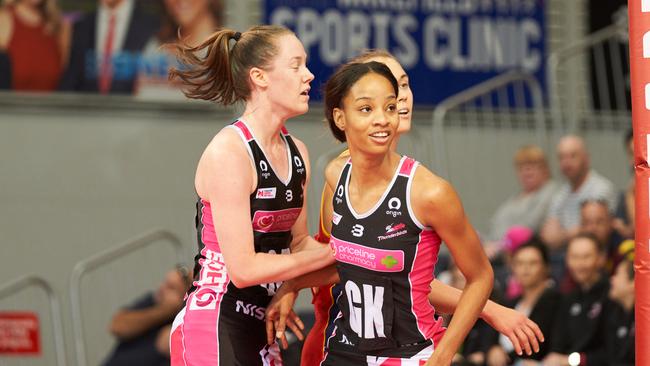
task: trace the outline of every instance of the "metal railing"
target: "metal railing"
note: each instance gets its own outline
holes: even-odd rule
[[[82,313],[81,290],[81,282],[84,276],[90,272],[98,269],[105,265],[134,252],[139,249],[146,247],[155,243],[167,243],[171,245],[175,251],[178,263],[182,263],[185,259],[182,244],[178,237],[170,232],[158,229],[141,235],[116,246],[99,253],[79,262],[74,266],[70,283],[71,311],[77,366],[85,366],[87,363],[86,346],[84,334],[84,327]]]
[[[438,173],[445,176],[449,175],[445,129],[451,112],[461,112],[463,117],[473,120],[488,119],[494,122],[505,122],[512,126],[517,124],[519,119],[533,119],[537,143],[544,149],[548,143],[544,112],[543,95],[538,81],[532,75],[519,71],[513,70],[478,84],[442,101],[433,111],[431,129],[433,145],[433,151],[429,151],[429,156],[433,155],[434,166]]]
[[[52,324],[52,329],[56,355],[57,365],[61,366],[66,365],[66,360],[61,310],[60,303],[51,285],[44,279],[35,275],[24,275],[5,284],[0,287],[0,299],[7,298],[30,287],[37,287],[42,289],[47,295],[50,312],[50,316]]]
[[[621,23],[615,23],[591,34],[576,42],[551,53],[547,61],[547,73],[549,93],[549,101],[554,130],[561,134],[576,133],[578,129],[578,122],[586,117],[614,121],[621,118],[629,119],[629,103],[627,77],[624,66],[629,65],[629,52],[621,49],[623,45],[622,40],[627,39],[627,24]],[[583,70],[572,77],[565,89],[561,86],[566,83],[560,75],[562,68],[567,66],[570,61],[582,62],[573,71]],[[580,101],[576,94],[583,94],[585,99]],[[595,109],[599,109],[598,113],[593,113]],[[584,82],[585,77],[591,81]]]

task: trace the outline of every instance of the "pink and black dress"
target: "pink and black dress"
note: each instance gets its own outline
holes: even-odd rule
[[[219,205],[199,198],[196,218],[199,252],[195,258],[194,281],[186,299],[186,304],[173,322],[171,338],[171,365],[201,365],[222,366],[239,365],[246,366],[282,364],[277,344],[267,345],[264,319],[265,309],[281,283],[271,283],[242,288],[238,288],[230,281],[214,227],[210,204]],[[254,234],[254,247],[256,252],[273,253],[289,253],[292,238],[291,229],[300,214],[303,204],[303,192],[306,176],[304,161],[291,137],[283,127],[282,134],[291,168],[286,182],[281,180],[245,122],[239,120],[227,127],[236,129],[244,142],[257,171],[257,187],[250,197],[251,223]]]
[[[352,165],[350,159],[344,167],[335,190],[333,200],[333,220],[330,244],[334,248],[340,280],[341,293],[336,301],[340,312],[334,323],[333,335],[327,340],[325,357],[321,365],[422,365],[431,355],[434,348],[444,332],[441,319],[435,319],[434,308],[429,304],[428,296],[441,241],[438,235],[417,220],[410,205],[413,176],[418,164],[414,159],[402,157],[392,180],[383,195],[374,207],[364,213],[357,213],[349,202],[348,189]]]

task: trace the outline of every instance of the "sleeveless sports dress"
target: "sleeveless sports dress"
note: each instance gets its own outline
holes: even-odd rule
[[[171,345],[171,365],[245,366],[266,365],[282,365],[277,344],[267,346],[264,317],[265,309],[281,283],[262,284],[239,289],[230,281],[214,228],[210,202],[199,198],[196,218],[199,252],[195,258],[194,281],[186,299],[186,305],[177,316],[172,326]],[[303,205],[303,192],[306,176],[304,161],[291,137],[283,127],[282,134],[287,150],[290,172],[286,182],[279,178],[250,130],[243,121],[239,120],[226,128],[235,128],[246,145],[257,172],[257,187],[250,197],[251,223],[254,234],[254,247],[256,252],[273,253],[289,253],[292,238],[291,229],[300,213]]]
[[[435,232],[419,223],[410,206],[410,192],[414,173],[418,163],[409,157],[402,157],[392,180],[377,204],[366,213],[360,214],[356,212],[349,201],[348,190],[352,165],[350,159],[342,170],[333,198],[333,222],[330,243],[335,253],[340,280],[341,292],[336,301],[340,311],[334,322],[335,327],[326,344],[325,358],[321,365],[421,365],[427,360],[444,332],[441,319],[435,319],[434,310],[427,299],[441,241]]]

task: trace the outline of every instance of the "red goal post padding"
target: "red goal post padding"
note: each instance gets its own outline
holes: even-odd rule
[[[635,208],[636,214],[635,284],[636,302],[635,312],[636,324],[636,365],[650,365],[650,308],[650,225],[649,188],[650,171],[648,165],[648,156],[650,128],[650,0],[628,0],[629,16],[629,35],[631,74],[632,112],[634,135],[635,160],[636,198]]]

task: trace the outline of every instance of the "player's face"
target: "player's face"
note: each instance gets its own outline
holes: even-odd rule
[[[335,108],[334,113],[335,120],[344,131],[350,149],[373,154],[386,154],[397,132],[398,125],[397,102],[397,97],[391,84],[385,77],[375,73],[368,73],[359,79],[349,90],[342,101],[343,109]]]
[[[543,260],[541,253],[536,248],[530,247],[525,247],[516,252],[513,258],[513,272],[514,276],[525,289],[537,286],[546,281],[548,274],[547,268]]]
[[[400,123],[397,132],[399,134],[410,132],[413,107],[413,94],[409,82],[409,78],[402,66],[394,58],[386,57],[369,58],[369,61],[375,61],[385,64],[391,71],[398,83],[398,101],[397,105],[399,118]]]
[[[307,112],[309,99],[310,84],[314,76],[309,70],[306,65],[306,54],[302,44],[294,34],[287,34],[281,36],[276,39],[276,44],[278,48],[278,54],[272,61],[270,66],[266,71],[268,78],[268,94],[277,111],[283,112],[290,118]]]

